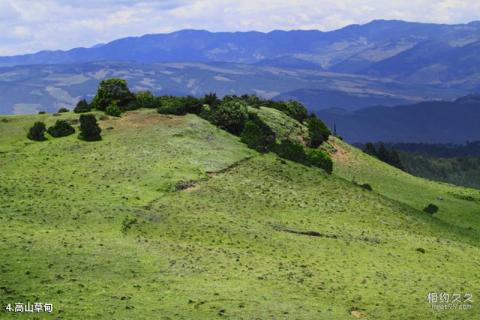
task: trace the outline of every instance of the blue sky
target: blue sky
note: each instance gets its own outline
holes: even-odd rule
[[[245,31],[249,30],[268,31],[276,29],[307,29],[332,30],[354,23],[365,23],[374,19],[399,19],[413,21],[444,23],[462,23],[480,19],[480,0],[348,0],[266,0],[207,0],[203,1],[185,0],[115,0],[0,0],[0,55],[9,55],[32,52],[48,49],[67,49],[80,46],[88,46],[113,40],[121,37],[173,31],[188,28],[216,31]]]

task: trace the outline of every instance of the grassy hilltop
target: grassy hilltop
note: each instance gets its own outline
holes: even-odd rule
[[[55,315],[22,315],[0,311],[0,318],[121,319],[475,319],[479,312],[477,300],[480,295],[480,191],[415,178],[391,167],[334,138],[321,147],[330,152],[335,162],[332,176],[319,169],[284,160],[271,153],[262,155],[246,147],[239,138],[215,127],[196,115],[166,116],[151,110],[136,110],[101,121],[103,141],[83,142],[72,136],[40,142],[27,141],[26,132],[35,121],[43,121],[50,125],[60,118],[74,122],[79,116],[72,113],[0,117],[0,294],[0,306],[18,302],[52,302]],[[426,300],[428,292],[473,293],[474,302],[471,310],[434,311]],[[304,129],[298,122],[290,129],[278,125],[279,112],[260,109],[260,115],[280,134],[299,136]],[[433,217],[421,210],[430,202],[441,209]],[[369,183],[374,191],[367,191],[357,185]]]

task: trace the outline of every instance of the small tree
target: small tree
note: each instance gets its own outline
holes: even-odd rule
[[[317,167],[324,169],[327,173],[331,174],[333,170],[333,164],[332,160],[329,155],[322,151],[318,149],[309,149],[306,154],[306,160],[309,165]]]
[[[114,100],[108,105],[105,111],[106,114],[112,116],[116,117],[120,117],[120,116],[122,112],[118,106],[117,101]]]
[[[182,98],[171,96],[161,96],[163,97],[158,97],[158,101],[160,105],[157,109],[157,111],[161,114],[184,115],[187,113],[187,109],[184,102]]]
[[[74,112],[77,113],[84,113],[89,112],[91,111],[91,107],[85,99],[83,99],[79,101],[74,109]]]
[[[98,125],[97,121],[94,115],[92,114],[83,114],[81,115],[80,116],[80,132],[79,137],[81,140],[90,141],[96,141],[101,140],[101,129]]]
[[[209,93],[204,96],[203,101],[204,104],[207,104],[212,107],[216,107],[220,102],[220,101],[217,96],[216,93]]]
[[[322,144],[323,142],[327,141],[331,133],[330,131],[324,123],[314,115],[307,120],[307,125],[309,134],[309,138],[308,145],[312,148],[316,148]]]
[[[131,109],[146,108],[155,108],[159,106],[158,104],[159,104],[155,96],[149,91],[140,91],[135,94],[136,100],[135,98],[135,104],[134,102],[135,107]]]
[[[266,102],[266,106],[272,108],[276,109],[286,114],[297,121],[302,122],[308,117],[308,112],[306,108],[300,103],[296,101],[292,100],[285,102],[271,101],[271,100]]]
[[[304,164],[306,163],[306,155],[304,147],[301,144],[293,142],[289,140],[282,140],[281,143],[274,146],[273,150],[276,154],[282,158],[296,162]]]
[[[61,113],[71,112],[70,111],[70,110],[64,107],[62,107],[56,112]]]
[[[46,127],[44,123],[42,122],[35,122],[33,126],[29,129],[29,131],[27,135],[28,139],[35,141],[42,141],[46,140],[45,135]]]
[[[248,111],[247,107],[244,102],[238,101],[229,101],[222,103],[210,111],[209,120],[215,125],[233,134],[238,135],[243,131],[245,123],[248,119]]]
[[[47,131],[51,136],[56,137],[62,137],[70,135],[76,132],[75,131],[75,130],[67,121],[63,120],[57,120],[54,126],[49,127]]]
[[[256,113],[249,113],[249,120],[245,124],[244,129],[241,135],[241,141],[245,143],[250,148],[256,150],[260,152],[268,152],[271,147],[275,142],[276,136],[272,129],[261,120]]]
[[[423,211],[427,213],[432,215],[438,212],[439,209],[438,206],[437,206],[433,204],[429,204],[428,206],[423,209]]]
[[[203,105],[201,100],[196,98],[192,96],[186,96],[188,97],[183,97],[182,99],[185,109],[187,113],[199,114],[201,112],[202,108]]]
[[[114,101],[117,101],[118,107],[121,109],[125,109],[135,98],[134,94],[130,92],[126,81],[121,79],[113,78],[114,79],[102,80],[97,90],[97,94],[92,101],[92,106],[99,110],[105,111],[108,106]]]

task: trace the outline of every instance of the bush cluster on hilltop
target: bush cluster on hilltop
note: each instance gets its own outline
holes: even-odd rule
[[[196,114],[210,122],[214,125],[237,136],[250,148],[262,153],[275,152],[279,157],[307,165],[319,167],[330,173],[332,169],[332,162],[328,154],[317,148],[328,139],[331,133],[325,124],[313,114],[309,115],[307,109],[300,103],[296,101],[275,101],[260,98],[254,95],[227,95],[220,100],[215,93],[206,94],[203,98],[167,96],[155,96],[150,91],[131,92],[126,81],[114,78],[101,81],[95,96],[90,104],[84,99],[80,100],[73,111],[80,114],[80,128],[79,138],[86,141],[96,141],[101,140],[101,130],[94,115],[87,113],[93,110],[102,111],[111,116],[120,117],[123,112],[143,108],[153,108],[162,114],[175,115]],[[278,142],[274,130],[257,115],[251,108],[259,109],[260,107],[275,109],[292,119],[300,126],[308,128],[308,135],[302,143],[283,138]],[[66,121],[59,120],[54,126],[48,129],[48,133],[54,137],[68,136],[76,131]],[[38,141],[45,140],[45,126],[38,123],[30,129],[29,138]]]

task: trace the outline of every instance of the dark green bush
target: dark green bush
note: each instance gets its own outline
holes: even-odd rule
[[[83,114],[81,115],[80,116],[80,132],[79,137],[81,140],[90,141],[96,141],[101,140],[101,128],[98,126],[97,121],[94,115],[92,114]]]
[[[331,174],[333,170],[333,164],[332,160],[329,155],[321,150],[317,149],[308,149],[306,153],[306,163],[312,166],[318,167],[324,169],[327,173]]]
[[[195,186],[195,181],[191,180],[184,180],[177,182],[175,185],[175,190],[178,191],[185,190],[191,188]]]
[[[42,141],[46,140],[45,136],[46,128],[45,124],[42,122],[35,122],[33,126],[29,129],[29,131],[27,135],[28,139],[35,141]]]
[[[127,216],[123,219],[122,223],[121,228],[122,233],[125,233],[130,229],[136,224],[138,223],[138,222],[137,218],[131,216]]]
[[[97,94],[92,101],[92,107],[99,110],[105,111],[108,106],[114,101],[117,101],[117,105],[121,110],[125,110],[130,103],[135,100],[135,95],[131,93],[129,89],[126,81],[121,79],[114,78],[101,81],[101,82],[97,90]]]
[[[187,113],[199,114],[201,112],[203,104],[201,100],[196,98],[192,96],[182,97],[182,101],[184,105],[184,107]]]
[[[306,155],[304,147],[298,143],[292,142],[289,140],[282,140],[280,144],[275,144],[272,151],[276,153],[279,157],[299,163],[306,164]]]
[[[221,103],[216,94],[217,93],[207,93],[202,100],[203,104],[206,104],[210,106],[211,107],[215,107]]]
[[[211,111],[212,111],[212,107],[209,106],[211,105],[205,104],[204,104],[201,109],[201,110],[199,114],[200,117],[207,120],[208,121],[210,121]]]
[[[39,115],[44,114],[46,114],[46,112],[44,111],[39,111],[38,113]]]
[[[362,188],[368,191],[373,191],[373,189],[370,184],[366,183],[365,183],[361,185]]]
[[[77,113],[86,113],[91,111],[91,107],[85,99],[83,99],[79,101],[74,109],[74,112]]]
[[[155,108],[159,107],[159,102],[158,102],[156,97],[149,91],[140,91],[135,94],[135,100],[130,106],[128,109],[131,110],[142,108]]]
[[[250,148],[258,151],[264,153],[268,152],[269,150],[275,142],[276,138],[275,133],[264,123],[260,120],[256,114],[252,114],[249,119],[245,124],[244,130],[241,135],[241,141],[247,145]]]
[[[117,101],[112,101],[107,107],[105,111],[106,114],[112,116],[116,117],[120,117],[122,112],[120,108],[118,106]]]
[[[244,101],[247,105],[255,108],[259,108],[261,106],[265,104],[265,101],[257,96],[255,95],[243,95],[240,97],[242,101]]]
[[[427,213],[432,215],[438,212],[439,209],[438,206],[437,206],[433,204],[429,204],[428,206],[423,209],[423,211]]]
[[[63,113],[70,112],[70,110],[64,107],[60,108],[57,112],[58,113]]]
[[[208,116],[208,120],[213,124],[233,134],[238,135],[244,130],[245,123],[248,119],[248,111],[247,107],[244,102],[238,101],[230,101],[226,102],[223,102],[216,107],[211,109]]]
[[[302,122],[308,117],[308,112],[306,108],[300,103],[294,100],[290,100],[286,102],[282,102],[269,100],[265,102],[265,106],[276,109],[286,114],[297,121]]]
[[[47,131],[52,137],[62,137],[70,135],[76,132],[75,131],[75,130],[67,121],[63,120],[57,120],[54,126],[49,127]]]
[[[309,135],[309,139],[308,143],[311,148],[316,148],[322,144],[323,142],[327,141],[331,133],[325,124],[319,119],[314,115],[307,120],[307,124]]]
[[[172,96],[162,96],[157,98],[157,102],[158,101],[160,105],[157,109],[158,112],[162,114],[183,115],[187,114],[187,110],[184,102],[181,98]]]

